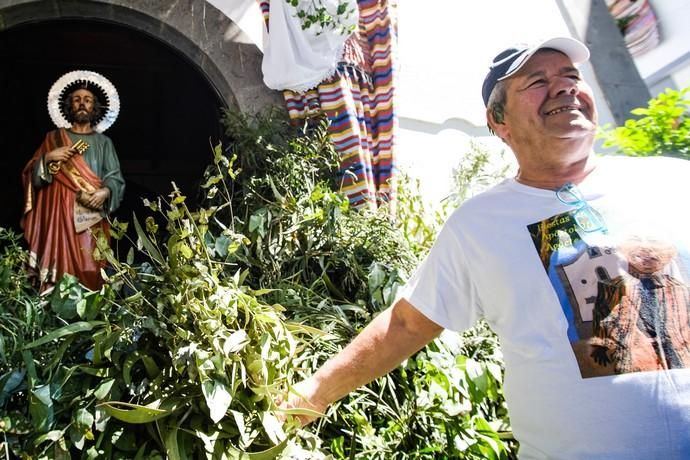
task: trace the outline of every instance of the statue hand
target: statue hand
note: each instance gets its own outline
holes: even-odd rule
[[[69,146],[63,146],[55,149],[45,154],[45,160],[50,163],[52,162],[65,161],[72,157],[76,152]]]
[[[105,202],[109,198],[110,194],[110,190],[106,187],[104,187],[95,191],[91,193],[83,192],[79,194],[77,198],[78,202],[84,206],[96,210],[102,210]]]

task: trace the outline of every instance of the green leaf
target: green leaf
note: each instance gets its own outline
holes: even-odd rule
[[[108,323],[102,321],[83,321],[79,322],[73,323],[56,330],[24,346],[24,349],[30,349],[44,344],[60,338],[79,333],[91,331],[93,328],[101,326]]]
[[[210,411],[210,416],[214,423],[219,422],[225,415],[232,401],[232,397],[226,386],[223,383],[216,380],[207,380],[202,383],[202,392],[205,398]]]
[[[83,298],[81,298],[76,304],[76,311],[79,317],[81,318],[85,318],[86,314],[87,300]]]
[[[70,274],[65,274],[51,294],[50,298],[51,310],[63,319],[70,320],[74,318],[78,315],[77,310],[78,303],[83,300],[83,296],[84,290],[76,277]]]
[[[230,244],[230,239],[225,235],[221,235],[215,239],[214,244],[214,249],[216,253],[219,257],[223,258],[227,257],[228,253],[228,249]]]
[[[50,392],[50,385],[46,384],[33,388],[30,393],[29,410],[32,424],[37,432],[43,432],[52,426],[54,420],[53,403]]]
[[[278,408],[277,411],[283,413],[287,415],[291,415],[296,416],[303,415],[311,417],[325,417],[325,414],[317,411],[305,408]]]
[[[37,437],[33,442],[35,443],[36,447],[46,441],[50,441],[55,442],[62,438],[64,435],[64,430],[53,430]]]
[[[116,401],[110,401],[108,402],[99,404],[97,407],[103,408],[107,414],[119,420],[133,424],[139,424],[148,423],[165,417],[171,414],[172,410],[166,410],[155,408],[150,405],[146,406]]]
[[[94,416],[87,409],[81,408],[76,411],[75,416],[75,421],[78,427],[86,429],[90,429],[93,425],[94,421]]]
[[[248,230],[251,233],[256,232],[263,237],[265,233],[266,210],[262,208],[258,210],[250,216]]]
[[[169,460],[182,460],[188,457],[182,455],[179,447],[178,438],[178,429],[174,426],[170,426],[168,431],[164,438],[164,441],[167,455]]]
[[[245,453],[249,460],[272,460],[276,458],[280,455],[287,445],[287,438],[280,443],[273,447],[260,452]]]
[[[134,214],[133,219],[135,229],[137,234],[138,240],[151,258],[155,261],[161,266],[165,266],[164,259],[160,252],[147,236],[143,230],[138,220]]]
[[[274,444],[278,444],[282,441],[286,439],[286,436],[281,424],[275,416],[269,411],[264,411],[261,416],[261,421],[265,431],[269,438]]]
[[[17,369],[4,375],[0,379],[0,407],[5,407],[5,403],[9,398],[9,397],[21,384],[24,380],[26,373],[26,369]]]
[[[247,431],[245,420],[245,414],[235,410],[231,410],[230,412],[235,422],[238,431],[240,436],[241,445],[246,446],[251,445],[251,440]]]
[[[123,365],[123,380],[126,385],[131,385],[132,383],[131,373],[134,365],[141,360],[147,372],[147,376],[151,379],[155,378],[160,372],[160,370],[152,358],[138,351],[137,351],[127,356]]]
[[[141,445],[136,454],[134,458],[134,460],[144,460],[145,458],[144,456],[147,448],[148,440]]]
[[[249,342],[249,337],[246,331],[242,329],[239,329],[230,335],[230,336],[223,344],[223,352],[227,355],[241,351]]]
[[[98,400],[102,400],[108,397],[115,382],[115,379],[107,379],[101,382],[96,388],[94,392],[94,397]]]
[[[191,259],[193,256],[193,252],[191,248],[185,243],[184,242],[180,242],[177,246],[177,250],[182,256],[184,258],[187,260]]]

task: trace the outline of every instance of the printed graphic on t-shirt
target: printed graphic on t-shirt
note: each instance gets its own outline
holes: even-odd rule
[[[547,274],[557,294],[568,323],[568,335],[583,378],[626,373],[690,367],[690,289],[688,285],[688,255],[680,253],[676,243],[627,229],[624,234],[612,235],[596,231],[585,231],[581,222],[577,222],[571,213],[564,213],[530,225],[528,229]]]

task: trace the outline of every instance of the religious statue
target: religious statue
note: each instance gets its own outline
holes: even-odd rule
[[[79,70],[66,73],[54,83],[48,94],[48,108],[50,116],[58,129],[48,132],[44,140],[23,170],[24,208],[21,223],[29,249],[29,270],[41,293],[53,286],[67,273],[76,276],[84,286],[95,291],[103,285],[101,271],[105,262],[95,260],[93,254],[96,244],[96,230],[101,230],[107,239],[109,232],[108,216],[116,210],[122,199],[125,186],[117,155],[111,139],[102,133],[114,123],[120,110],[119,95],[111,82],[97,72]]]

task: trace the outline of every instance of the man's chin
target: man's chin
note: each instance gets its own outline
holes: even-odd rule
[[[560,129],[565,133],[563,134],[570,132],[578,135],[590,133],[593,135],[596,133],[596,125],[592,121],[580,117],[576,119],[571,120],[567,123],[556,129]]]

